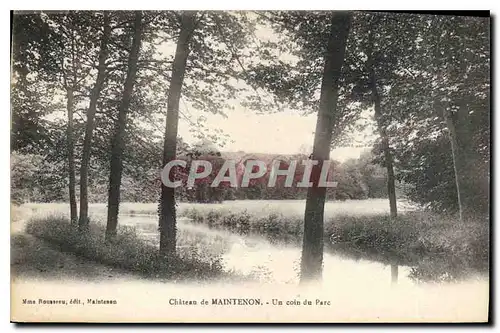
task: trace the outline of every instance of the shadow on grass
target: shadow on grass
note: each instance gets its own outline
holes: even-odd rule
[[[62,252],[58,246],[51,244],[27,234],[19,233],[11,236],[11,276],[13,279],[22,277],[46,280],[63,279],[68,279],[92,281],[100,281],[121,278],[131,277],[140,278],[138,275],[134,275],[126,271],[106,266],[75,255],[70,253]]]

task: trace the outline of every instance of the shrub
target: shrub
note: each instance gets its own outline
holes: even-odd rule
[[[30,219],[25,230],[30,234],[58,246],[62,251],[72,253],[100,263],[142,274],[147,277],[156,277],[174,279],[182,278],[200,280],[228,276],[223,270],[220,257],[214,257],[201,259],[193,252],[189,253],[184,252],[180,256],[173,258],[165,258],[160,256],[157,247],[139,237],[135,228],[127,227],[120,227],[116,238],[110,243],[106,243],[104,238],[105,228],[102,224],[91,223],[89,233],[80,233],[74,225],[70,224],[67,218],[60,216],[46,216],[48,217]]]

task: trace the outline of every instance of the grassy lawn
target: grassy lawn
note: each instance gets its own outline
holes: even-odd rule
[[[264,216],[274,213],[279,213],[288,217],[292,217],[303,216],[305,208],[305,200],[235,200],[222,203],[178,203],[177,212],[179,216],[183,216],[188,212],[195,209],[200,212],[222,211],[241,212],[245,211],[255,216]],[[386,199],[369,199],[365,200],[330,201],[325,203],[325,216],[345,215],[360,216],[385,214],[389,212],[389,207]],[[120,204],[120,214],[149,215],[157,215],[158,207],[158,203],[140,203],[124,202]],[[67,203],[28,203],[21,206],[39,213],[42,212],[67,212],[69,208]],[[92,203],[89,205],[91,214],[100,215],[106,215],[106,203]],[[410,204],[403,202],[399,202],[397,208],[401,211],[406,211],[414,209]]]

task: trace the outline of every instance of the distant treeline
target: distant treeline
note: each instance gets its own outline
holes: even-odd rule
[[[211,203],[228,200],[305,199],[307,194],[307,188],[299,188],[294,185],[302,178],[300,160],[307,159],[306,155],[277,156],[268,154],[256,154],[243,156],[224,155],[214,158],[210,158],[214,167],[212,174],[206,179],[197,181],[194,187],[190,188],[183,186],[176,191],[179,201]],[[64,163],[47,163],[42,156],[38,155],[12,153],[12,199],[17,202],[42,202],[67,201],[67,179],[58,175],[64,175]],[[379,198],[387,197],[386,174],[385,169],[379,165],[372,163],[373,155],[367,152],[358,159],[351,159],[342,163],[333,161],[330,168],[331,180],[338,183],[336,188],[328,188],[327,193],[327,200],[337,200]],[[294,159],[298,160],[296,175],[292,187],[284,187],[285,176],[278,176],[275,187],[268,187],[269,174],[250,182],[249,187],[232,188],[223,183],[218,187],[214,188],[210,187],[210,180],[217,172],[226,159],[236,157],[241,160],[259,159],[270,162],[278,157],[281,161],[280,169],[288,168],[287,161]],[[122,181],[123,191],[121,195],[123,201],[134,202],[153,202],[158,200],[159,194],[159,174],[158,170],[151,168],[144,173],[126,173]],[[106,202],[108,193],[107,183],[108,175],[105,168],[96,163],[93,173],[92,181],[89,187],[89,198],[91,202]]]

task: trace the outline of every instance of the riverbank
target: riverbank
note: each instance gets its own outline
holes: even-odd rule
[[[146,278],[142,275],[95,262],[63,251],[59,248],[28,234],[28,238],[32,237],[26,246],[18,239],[12,242],[12,253],[21,248],[24,258],[14,257],[12,273],[13,277],[11,287],[12,321],[28,321],[139,322],[360,322],[482,322],[487,320],[489,283],[487,278],[475,277],[459,283],[436,283],[414,284],[407,280],[400,268],[400,281],[395,285],[390,284],[390,272],[381,265],[363,260],[355,261],[334,257],[325,252],[324,275],[322,284],[300,287],[295,280],[290,283],[277,283],[275,274],[271,282],[228,281],[220,282],[214,280],[188,282]],[[226,262],[236,267],[261,265],[280,273],[285,278],[292,277],[295,270],[294,266],[300,258],[300,249],[292,247],[282,248],[261,242],[238,246],[227,244]],[[216,230],[211,231],[204,226],[180,222],[180,233],[193,229],[210,239],[222,239],[219,245],[236,240],[257,241],[250,237],[238,237],[233,234]],[[48,306],[23,304],[23,299],[60,299],[65,300],[80,299],[85,305],[60,305]],[[260,306],[211,306],[212,299],[248,299],[262,299]],[[137,225],[155,225],[156,218],[129,217],[120,221],[127,224],[133,219]],[[85,303],[90,299],[117,301],[115,305],[94,305]],[[38,270],[40,261],[47,264],[45,273]],[[292,305],[310,299],[313,305]],[[19,268],[22,263],[32,270],[23,272]],[[191,302],[196,301],[197,305],[182,305],[182,301]],[[205,249],[214,247],[214,243],[206,243]],[[273,305],[274,300],[282,301],[282,305]],[[210,305],[200,304],[205,298]],[[316,300],[322,301],[326,305],[317,305]],[[197,243],[199,239],[193,236],[192,241]],[[15,229],[22,230],[17,224]]]
[[[50,215],[43,217],[32,217],[26,224],[26,233],[50,244],[62,252],[74,254],[79,257],[115,268],[138,274],[145,278],[156,278],[171,281],[181,280],[186,281],[222,280],[236,278],[231,272],[224,271],[220,262],[220,257],[209,252],[201,253],[179,250],[176,257],[164,257],[159,255],[158,247],[143,239],[137,232],[136,228],[120,226],[116,236],[112,242],[105,242],[105,226],[100,223],[91,223],[88,232],[82,233],[63,216]],[[192,240],[178,237],[178,246],[183,249],[186,244],[189,250]],[[21,239],[16,239],[17,243],[23,243]]]
[[[446,281],[461,280],[477,274],[488,274],[489,262],[489,221],[469,221],[461,224],[454,218],[449,216],[445,217],[415,210],[410,205],[399,203],[400,213],[397,219],[390,220],[387,213],[388,206],[385,200],[372,199],[363,201],[329,202],[325,205],[325,250],[337,254],[345,255],[349,258],[370,260],[389,265],[400,265],[412,267],[411,277],[419,281]],[[177,216],[188,218],[193,225],[205,226],[213,230],[220,230],[245,237],[252,236],[265,238],[272,243],[299,247],[302,241],[304,201],[285,200],[255,201],[242,201],[226,202],[222,204],[202,204],[180,203]],[[124,225],[124,219],[130,219],[133,226],[136,219],[153,240],[157,238],[156,215],[157,203],[124,203],[121,207],[122,218],[120,223]],[[183,233],[182,229],[180,237],[188,239],[189,244],[200,243],[202,249],[198,252],[219,255],[226,251],[228,244],[220,237],[207,237],[207,233]],[[38,216],[56,211],[67,210],[67,204],[29,204],[23,206],[34,211]],[[105,204],[91,204],[91,215],[98,216],[105,214]],[[147,223],[142,223],[140,219],[146,219]]]

